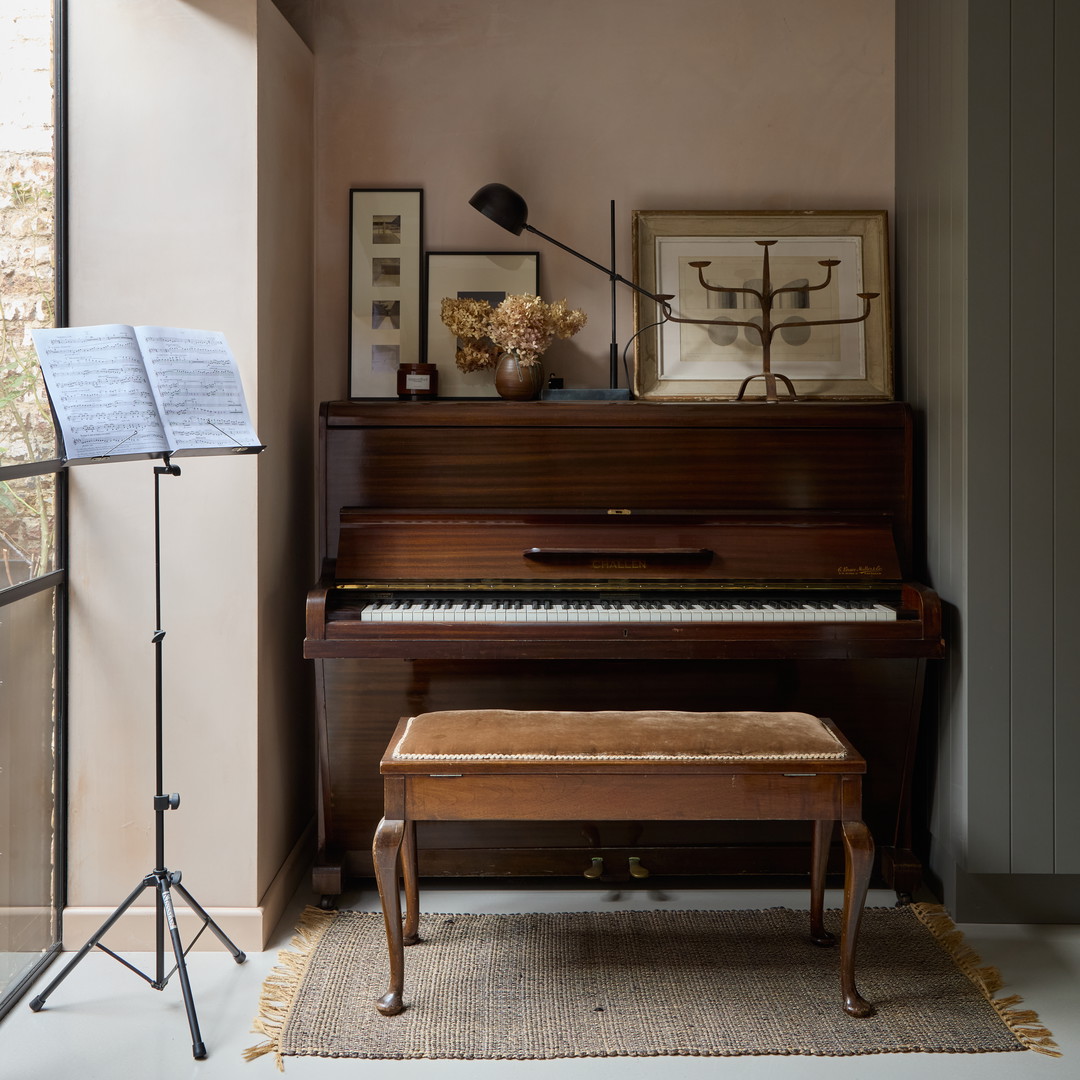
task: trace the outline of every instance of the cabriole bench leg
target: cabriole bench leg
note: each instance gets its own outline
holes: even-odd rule
[[[406,906],[403,935],[403,945],[408,946],[421,942],[418,929],[419,921],[419,895],[416,838],[416,826],[414,821],[408,819],[405,823],[401,853],[401,860]]]
[[[836,936],[825,929],[823,920],[825,880],[831,840],[835,824],[834,820],[816,820],[813,824],[814,829],[811,859],[810,916],[810,938],[813,943],[820,946],[833,946],[836,942]]]
[[[373,843],[373,860],[377,884],[383,911],[389,958],[389,982],[387,992],[376,1001],[376,1008],[384,1015],[394,1015],[401,1012],[404,1007],[402,1001],[404,973],[403,939],[400,896],[399,859],[406,825],[405,821],[382,818],[376,830]],[[410,902],[410,916],[415,906]]]
[[[860,995],[856,987],[854,972],[858,933],[873,863],[874,845],[870,832],[862,821],[842,821],[842,828],[846,860],[843,925],[841,939],[840,975],[844,1011],[855,1017],[866,1017],[874,1012],[873,1006]]]

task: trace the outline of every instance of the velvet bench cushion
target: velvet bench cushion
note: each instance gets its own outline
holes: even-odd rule
[[[848,755],[844,746],[819,718],[798,712],[566,711],[481,709],[434,711],[413,716],[388,756],[396,762],[453,761],[543,761],[558,762],[667,761],[731,762],[807,760],[843,761]]]

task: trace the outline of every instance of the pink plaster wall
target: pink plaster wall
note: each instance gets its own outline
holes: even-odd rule
[[[608,262],[610,199],[617,200],[618,271],[631,276],[630,214],[635,209],[893,209],[894,0],[520,0],[322,0],[315,29],[317,154],[316,229],[316,393],[319,399],[345,395],[347,386],[348,188],[353,187],[423,187],[426,245],[429,250],[541,250],[541,292],[549,299],[566,298],[590,313],[590,325],[571,342],[556,343],[549,363],[573,385],[606,385],[610,293],[605,276],[532,236],[513,237],[466,205],[480,185],[497,179],[520,191],[529,202],[531,223],[602,263]],[[620,294],[620,342],[631,334],[631,293]]]

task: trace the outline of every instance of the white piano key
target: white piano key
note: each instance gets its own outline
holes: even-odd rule
[[[643,598],[540,598],[483,599],[409,599],[373,601],[362,609],[360,621],[384,623],[520,623],[646,624],[651,623],[819,623],[895,621],[896,610],[884,603],[860,600],[810,600],[803,602],[771,598],[761,600],[739,599],[650,600]]]

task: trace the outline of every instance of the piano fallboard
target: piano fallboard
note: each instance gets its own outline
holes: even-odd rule
[[[341,509],[338,554],[334,570],[309,600],[307,657],[546,658],[582,657],[704,659],[771,655],[828,659],[879,656],[940,656],[940,623],[934,599],[926,590],[902,584],[893,520],[886,514],[786,514],[644,510],[398,512],[349,507]]]
[[[428,510],[393,512],[348,507],[341,511],[336,579],[367,584],[423,580],[480,586],[518,582],[531,586],[551,582],[566,588],[577,582],[597,585],[640,584],[653,588],[675,581],[683,587],[730,587],[738,584],[779,582],[838,587],[898,583],[902,577],[893,520],[889,515],[728,513],[655,511],[622,507],[593,510],[546,512],[466,511],[439,514]]]

